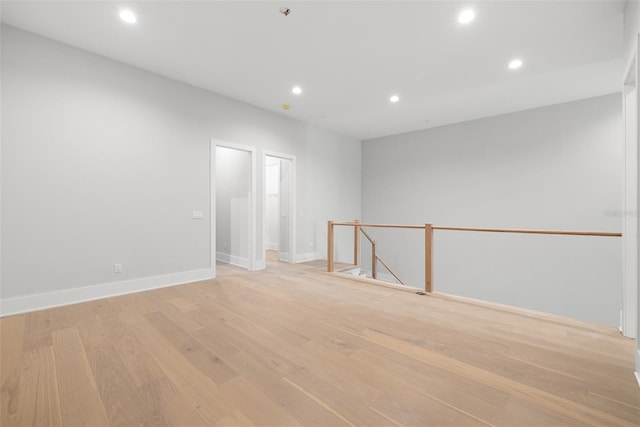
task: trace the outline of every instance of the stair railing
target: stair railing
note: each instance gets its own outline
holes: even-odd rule
[[[395,279],[395,280],[405,287],[406,285],[381,257],[377,255],[376,248],[376,241],[360,226],[356,226],[355,229],[362,233],[365,237],[371,244],[371,255],[372,277],[373,279],[377,279],[377,262],[379,261],[385,268]],[[359,265],[360,256],[359,252],[360,246],[357,242],[355,246],[357,252],[354,252],[354,265]],[[359,223],[359,221],[357,220],[354,222]],[[353,236],[357,239],[359,237]]]
[[[387,228],[418,229],[423,229],[425,234],[425,275],[424,292],[430,294],[433,290],[432,264],[433,254],[433,230],[439,230],[477,232],[488,232],[534,234],[588,236],[621,237],[622,233],[612,232],[580,231],[525,229],[512,229],[490,228],[445,226],[435,226],[429,223],[422,225],[376,224],[363,224],[358,219],[353,222],[344,222],[328,221],[327,272],[334,272],[334,232],[335,226],[354,226],[354,265],[360,265],[360,241],[359,236],[361,231],[372,244],[372,272],[375,280],[377,274],[376,269],[377,261],[381,262],[384,266],[400,283],[404,284],[382,259],[376,253],[376,243],[362,227]]]

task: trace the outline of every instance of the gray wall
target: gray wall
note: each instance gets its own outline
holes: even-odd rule
[[[258,195],[262,187],[262,149],[295,155],[298,163],[297,235],[300,240],[297,251],[307,257],[324,253],[325,242],[317,242],[318,232],[330,218],[360,216],[360,141],[329,132],[81,50],[3,24],[2,29],[2,135],[2,251],[1,294],[4,299],[172,273],[208,268],[210,263],[209,234],[210,138],[257,147]],[[350,185],[328,188],[322,172]],[[258,215],[258,250],[261,258],[262,215]],[[204,220],[191,220],[193,210],[204,211]],[[123,273],[114,274],[114,263],[123,263]],[[343,169],[345,162],[356,167]],[[261,210],[262,196],[256,199]]]
[[[620,94],[606,96],[422,131],[363,141],[363,219],[367,222],[446,225],[488,227],[620,231],[621,194],[623,147]],[[554,313],[618,327],[621,304],[621,243],[619,238],[494,234],[435,231],[434,290]],[[418,231],[399,231],[371,230],[379,245],[379,253],[403,279],[417,286],[423,286],[424,235]]]
[[[305,225],[302,229],[304,233],[297,238],[298,252],[305,252],[300,248],[309,248],[314,241],[321,258],[326,259],[327,249],[327,223],[324,218],[340,221],[360,218],[360,213],[354,216],[355,210],[350,207],[356,204],[359,208],[361,201],[361,144],[351,144],[348,137],[335,135],[335,137],[328,131],[316,128],[309,128],[307,135],[308,153],[314,160],[305,172],[313,179],[308,191],[303,193],[298,190],[298,196],[307,199],[307,204],[314,204],[314,210],[305,217],[297,219]],[[345,228],[336,230],[335,237],[335,260],[343,262],[353,262],[353,231]],[[325,195],[332,195],[331,201]],[[338,175],[334,171],[344,171]]]

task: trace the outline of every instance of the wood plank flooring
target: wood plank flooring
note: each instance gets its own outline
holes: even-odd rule
[[[226,265],[218,265],[218,279],[9,317],[0,319],[0,425],[5,426],[367,426],[640,426],[640,390],[633,374],[633,342],[612,329],[558,317],[442,296],[423,296],[359,282],[324,273],[320,262],[292,266],[271,260],[267,271],[251,273]]]

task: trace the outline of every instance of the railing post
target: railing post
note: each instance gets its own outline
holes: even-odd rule
[[[431,293],[433,288],[432,273],[432,266],[433,244],[433,229],[431,223],[426,223],[425,226],[425,287],[424,291],[427,293]]]
[[[373,279],[377,279],[377,263],[376,244],[374,240],[372,243],[372,277]]]
[[[327,272],[334,272],[334,221],[328,221],[328,233],[327,256]]]
[[[353,264],[356,266],[360,266],[360,222],[357,218],[354,222],[354,260]]]

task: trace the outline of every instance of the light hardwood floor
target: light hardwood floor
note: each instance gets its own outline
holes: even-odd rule
[[[292,266],[272,261],[267,271],[250,274],[230,266],[219,265],[218,279],[4,318],[0,320],[1,426],[138,426],[249,426],[253,425],[366,426],[455,426],[478,425],[525,426],[636,426],[640,424],[640,391],[633,375],[633,341],[620,336],[616,330],[555,317],[437,296],[424,296],[356,282],[322,272],[319,262]]]

